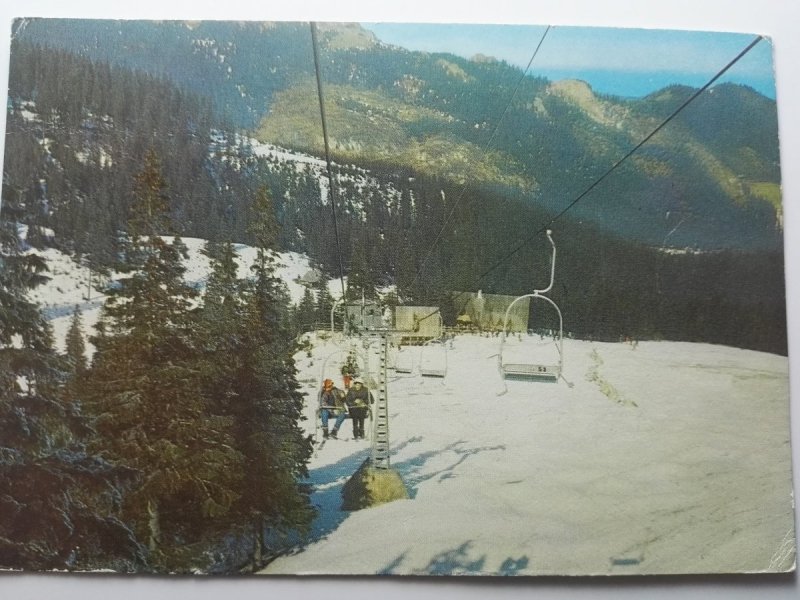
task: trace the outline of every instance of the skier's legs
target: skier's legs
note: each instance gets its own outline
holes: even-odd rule
[[[339,429],[344,420],[346,419],[347,415],[345,412],[341,412],[337,417],[336,419],[335,426],[336,429]]]
[[[346,412],[341,412],[335,416],[336,418],[332,432],[333,437],[335,437],[341,425],[347,416]]]

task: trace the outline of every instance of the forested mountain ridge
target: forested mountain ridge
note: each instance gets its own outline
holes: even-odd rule
[[[278,249],[306,253],[329,277],[348,276],[351,297],[373,297],[378,287],[393,286],[396,301],[446,306],[450,291],[483,289],[487,293],[521,294],[540,283],[549,255],[544,238],[531,236],[553,213],[510,184],[467,182],[374,158],[359,165],[334,163],[335,196],[330,193],[324,160],[253,141],[221,123],[206,99],[173,85],[172,81],[17,40],[12,53],[3,197],[20,203],[30,243],[55,243],[96,269],[112,267],[120,255],[133,200],[131,181],[150,149],[162,158],[164,178],[172,193],[170,233],[219,241],[253,244],[249,226],[257,190],[264,186],[271,189],[278,226]],[[703,217],[678,207],[654,218],[641,207],[622,213],[609,213],[593,198],[585,206],[597,218],[588,220],[571,211],[558,221],[559,269],[555,299],[566,302],[574,334],[615,340],[621,333],[649,338],[695,339],[784,352],[786,339],[782,256],[780,249],[750,250],[747,235],[760,235],[753,220],[734,220],[736,204]],[[679,235],[705,225],[709,219],[731,250],[667,253],[661,247],[681,246]],[[592,223],[608,219],[618,229],[639,230],[647,224],[656,243],[645,244]],[[657,172],[668,167],[662,155],[634,157]],[[647,187],[647,193],[677,194],[678,184],[667,177],[660,187]],[[560,93],[582,94],[582,84],[562,84]],[[613,180],[636,178],[636,173],[619,169]],[[592,108],[595,118],[606,118],[607,104]],[[780,238],[771,206],[761,202],[772,214],[770,232]],[[330,200],[335,199],[338,227],[333,228]],[[703,241],[710,246],[711,235],[705,227]],[[731,319],[740,325],[734,331],[725,325]],[[680,95],[687,90],[673,89],[663,94]],[[752,214],[752,202],[741,209]],[[703,248],[694,236],[691,246]]]
[[[504,62],[408,51],[383,44],[357,25],[320,25],[321,67],[332,150],[337,161],[395,167],[512,197],[521,196],[553,215],[562,210],[696,90],[675,85],[640,100],[598,96],[583,82],[552,82],[536,76],[522,78],[521,70]],[[778,248],[782,247],[776,103],[743,86],[725,84],[709,89],[573,210],[574,216],[613,232],[655,246],[714,248]],[[234,126],[254,129],[261,140],[321,155],[322,139],[309,26],[303,23],[65,21],[30,19],[16,37],[80,52],[87,56],[169,77],[181,86],[209,96],[216,111],[230,119]]]

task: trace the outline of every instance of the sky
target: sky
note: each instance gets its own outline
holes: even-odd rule
[[[569,78],[584,79],[597,92],[628,97],[640,97],[674,83],[701,87],[751,43],[757,35],[730,33],[642,29],[573,27],[557,26],[548,31],[529,69],[529,73],[555,80]],[[373,32],[381,41],[413,50],[432,52],[447,52],[469,58],[479,53],[504,60],[523,69],[527,67],[546,30],[546,26],[510,25],[367,23],[363,26]],[[776,98],[771,41],[765,37],[719,80],[747,84],[770,98]]]

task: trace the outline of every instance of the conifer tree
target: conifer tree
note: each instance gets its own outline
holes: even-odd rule
[[[66,355],[70,371],[73,376],[80,376],[85,372],[87,367],[86,352],[80,309],[77,305],[74,310],[72,319],[66,337]]]
[[[231,421],[232,446],[242,458],[242,468],[231,487],[237,491],[237,499],[219,521],[232,530],[246,528],[254,542],[254,563],[258,564],[263,556],[264,530],[303,531],[310,521],[312,513],[308,501],[308,492],[299,481],[305,474],[311,445],[298,426],[303,399],[297,392],[298,387],[290,354],[293,348],[286,315],[287,297],[282,283],[275,275],[275,258],[271,247],[259,246],[250,281],[239,278],[235,250],[230,242],[208,242],[204,251],[210,262],[211,270],[199,314],[198,345],[202,350],[202,371],[204,375],[204,392],[210,399],[208,410],[217,417]],[[268,190],[260,189],[253,206],[252,235],[258,244],[275,244],[278,233]]]
[[[196,316],[191,311],[196,292],[183,282],[185,245],[177,237],[171,245],[161,236],[167,224],[168,196],[157,156],[151,151],[135,181],[135,201],[130,211],[130,228],[125,257],[132,274],[119,282],[103,308],[98,336],[93,339],[97,350],[85,382],[87,403],[95,417],[98,434],[95,446],[117,464],[130,467],[142,474],[139,486],[129,494],[123,509],[138,535],[147,541],[155,565],[178,570],[185,567],[177,558],[179,547],[187,540],[197,541],[225,515],[239,496],[234,486],[241,476],[241,455],[232,447],[231,419],[213,413],[211,400],[207,396],[194,332]]]
[[[29,569],[87,569],[110,568],[129,571],[143,564],[143,553],[132,533],[115,515],[115,504],[133,474],[86,452],[82,439],[89,429],[76,404],[67,400],[62,386],[66,373],[53,350],[49,327],[36,306],[26,299],[26,291],[42,281],[45,264],[37,255],[22,255],[16,220],[22,212],[11,194],[4,194],[0,226],[0,432],[0,568]]]
[[[398,290],[398,295],[406,301],[414,299],[416,290],[414,288],[416,279],[414,251],[411,244],[408,239],[404,239],[397,251],[396,265],[395,270],[395,279]]]
[[[334,303],[334,299],[329,288],[329,279],[326,273],[319,267],[320,276],[314,287],[316,291],[316,312],[317,316],[316,321],[320,323],[327,323],[330,318],[330,314]]]
[[[217,414],[236,415],[242,394],[239,383],[247,376],[241,372],[241,357],[248,351],[245,345],[247,333],[243,331],[244,293],[247,283],[238,278],[238,266],[235,260],[235,251],[231,243],[208,242],[203,252],[209,258],[211,270],[207,282],[199,319],[202,352],[205,365],[206,385]]]
[[[297,307],[296,316],[297,331],[302,332],[312,329],[316,322],[317,312],[317,300],[313,292],[310,287],[305,287],[303,295]]]
[[[311,440],[301,429],[303,399],[296,377],[296,370],[292,356],[295,346],[288,324],[288,296],[283,283],[275,274],[275,247],[278,230],[269,189],[265,187],[259,190],[254,204],[250,230],[256,241],[257,256],[251,268],[253,280],[247,295],[245,329],[248,333],[251,350],[247,355],[253,374],[254,394],[247,425],[248,461],[253,467],[251,485],[242,501],[249,504],[259,524],[259,541],[263,539],[260,532],[267,526],[285,530],[305,530],[314,515],[309,502],[309,491],[300,480],[308,475],[307,464],[311,454]]]
[[[366,249],[362,243],[356,241],[352,250],[350,267],[348,273],[348,284],[346,293],[348,300],[358,302],[363,298],[369,300],[376,298],[376,288]]]

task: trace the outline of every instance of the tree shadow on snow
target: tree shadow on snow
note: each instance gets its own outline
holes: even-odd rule
[[[337,462],[310,470],[308,482],[313,488],[311,500],[317,511],[317,515],[312,525],[307,544],[323,538],[336,529],[348,517],[349,513],[341,509],[343,486],[359,467],[370,455],[370,448],[366,447],[342,458]]]
[[[318,511],[304,546],[324,538],[339,527],[349,517],[349,512],[341,510],[343,486],[370,455],[371,449],[367,446],[332,463],[310,470],[307,482],[312,486],[313,490],[311,501]],[[484,451],[505,450],[503,445],[472,448],[462,447],[468,442],[458,441],[434,452],[424,452],[411,459],[391,464],[397,470],[406,485],[410,499],[414,498],[421,483],[436,478],[441,481],[453,477],[455,469],[468,458]],[[458,456],[452,463],[436,471],[423,473],[422,469],[429,460],[445,452],[453,452]],[[390,454],[394,455],[411,445],[421,442],[423,437],[415,436],[392,446]],[[302,551],[302,547],[296,551]]]
[[[342,500],[342,492],[344,485],[370,455],[371,449],[367,446],[342,458],[336,462],[310,470],[307,482],[312,486],[313,490],[311,501],[317,510],[317,515],[312,525],[311,530],[303,546],[324,538],[339,527],[349,516],[349,512],[341,510]],[[392,447],[393,454],[411,444],[422,441],[422,437],[412,437]]]
[[[392,465],[400,474],[405,484],[411,499],[415,498],[419,484],[436,478],[440,482],[457,476],[455,472],[456,468],[469,458],[482,452],[489,451],[505,450],[507,446],[503,445],[476,447],[463,447],[468,443],[465,441],[457,441],[436,451],[423,452],[415,457]],[[422,468],[429,460],[447,452],[456,453],[456,458],[451,464],[432,472],[423,472]]]
[[[485,555],[474,559],[469,555],[473,545],[473,541],[467,541],[456,548],[442,552],[432,557],[426,566],[421,569],[414,569],[411,574],[418,575],[454,575],[491,574],[503,576],[510,576],[517,575],[528,567],[529,561],[528,556],[523,556],[517,559],[506,558],[496,571],[487,571]],[[406,573],[398,570],[408,555],[403,553],[377,573],[383,575],[390,575]]]

